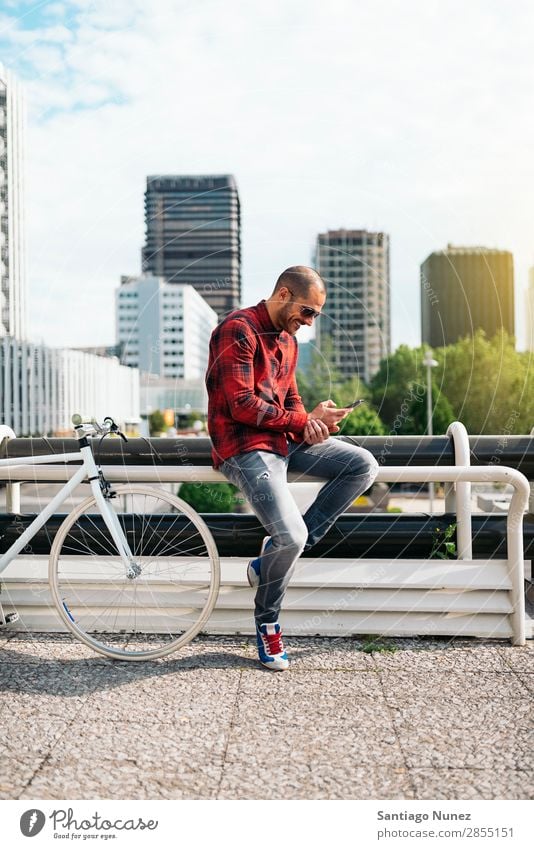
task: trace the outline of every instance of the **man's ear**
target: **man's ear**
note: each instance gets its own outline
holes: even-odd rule
[[[284,302],[288,300],[289,300],[290,294],[289,289],[284,286],[279,289],[279,295],[280,299]]]

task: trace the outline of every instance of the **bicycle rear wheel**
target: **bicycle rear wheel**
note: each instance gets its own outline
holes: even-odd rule
[[[52,546],[49,565],[49,578],[53,599],[63,622],[74,635],[96,651],[114,659],[143,660],[161,657],[187,644],[205,625],[214,607],[219,589],[220,571],[218,554],[211,532],[195,510],[179,498],[164,491],[140,485],[115,486],[117,497],[109,501],[127,538],[135,562],[140,568],[140,575],[129,578],[94,497],[87,498],[69,514],[58,530]]]

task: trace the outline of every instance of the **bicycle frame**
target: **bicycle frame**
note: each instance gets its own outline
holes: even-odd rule
[[[80,483],[88,479],[93,495],[125,567],[127,575],[131,572],[134,559],[123,531],[115,513],[104,496],[100,486],[100,475],[90,446],[82,446],[78,452],[0,460],[0,467],[17,468],[32,465],[73,461],[83,459],[80,468],[45,507],[7,551],[0,558],[0,575],[11,562],[24,548]]]

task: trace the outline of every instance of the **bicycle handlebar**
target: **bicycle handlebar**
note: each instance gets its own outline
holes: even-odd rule
[[[77,431],[83,431],[84,435],[92,436],[97,435],[105,436],[110,433],[115,433],[120,436],[123,441],[128,442],[127,438],[120,430],[118,426],[111,417],[106,417],[101,425],[93,418],[89,421],[84,422],[80,414],[76,413],[72,415],[71,421]]]

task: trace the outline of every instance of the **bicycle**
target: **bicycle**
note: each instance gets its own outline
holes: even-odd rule
[[[209,529],[193,508],[177,496],[152,487],[134,484],[111,486],[95,459],[90,438],[115,434],[128,441],[111,418],[106,418],[101,425],[94,421],[84,423],[78,414],[72,420],[79,447],[77,452],[0,460],[0,467],[13,467],[82,460],[81,466],[0,559],[0,575],[81,482],[89,483],[92,495],[81,502],[67,515],[54,537],[49,560],[49,583],[54,604],[64,625],[80,640],[100,654],[119,660],[147,660],[165,656],[189,643],[205,625],[215,605],[220,585],[220,567],[217,549]],[[3,621],[13,620],[15,614],[7,614]]]

